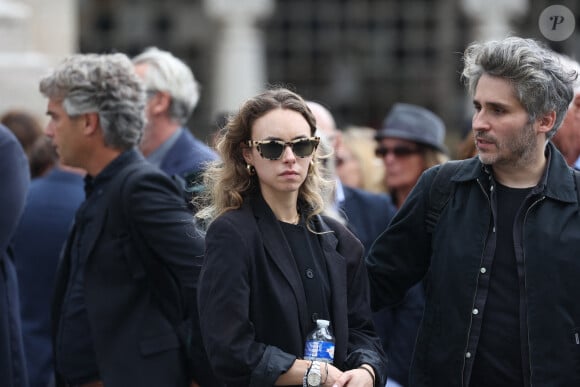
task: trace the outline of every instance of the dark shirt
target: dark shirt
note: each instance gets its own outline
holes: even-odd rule
[[[330,320],[331,312],[329,304],[330,296],[330,287],[327,270],[324,260],[324,256],[317,237],[314,233],[310,232],[303,223],[295,225],[279,221],[293,255],[302,281],[308,305],[309,314],[311,318],[309,331],[316,328],[316,320],[321,319]]]
[[[497,243],[490,275],[489,291],[483,314],[483,319],[479,341],[473,367],[470,387],[511,387],[524,386],[521,344],[527,340],[521,340],[520,319],[520,306],[524,292],[520,288],[523,284],[523,262],[517,259],[515,252],[514,229],[514,222],[521,207],[531,188],[523,189],[508,188],[497,183],[496,187],[497,201]]]
[[[85,190],[87,198],[82,204],[75,217],[75,225],[71,236],[72,241],[70,253],[71,269],[66,291],[62,305],[58,332],[56,340],[56,366],[58,370],[70,384],[80,384],[100,379],[91,332],[86,304],[84,296],[84,274],[87,262],[79,252],[85,251],[90,240],[94,239],[97,203],[103,196],[103,189],[112,178],[126,163],[132,156],[135,150],[131,150],[122,154],[114,160],[98,175],[94,178],[88,175],[85,179]]]

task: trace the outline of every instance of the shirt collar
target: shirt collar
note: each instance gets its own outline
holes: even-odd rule
[[[130,148],[111,161],[100,173],[94,177],[87,174],[84,179],[85,185],[85,191],[86,197],[90,196],[92,192],[101,187],[109,181],[126,165],[133,160],[140,157],[139,152],[134,148]]]
[[[335,195],[336,203],[340,204],[344,202],[345,198],[345,194],[344,190],[343,185],[339,179],[337,177],[336,179],[336,190]]]
[[[176,142],[184,129],[180,128],[174,132],[169,138],[150,154],[146,158],[150,163],[160,168],[162,163],[169,151],[173,146]]]

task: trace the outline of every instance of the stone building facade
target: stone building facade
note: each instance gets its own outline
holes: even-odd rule
[[[234,110],[243,100],[271,84],[289,86],[307,98],[321,102],[334,112],[340,126],[363,125],[377,128],[394,102],[403,101],[425,106],[440,114],[449,127],[448,140],[452,146],[470,117],[470,104],[460,81],[461,53],[470,41],[486,38],[499,38],[509,33],[543,40],[557,51],[579,58],[578,31],[563,42],[550,42],[539,33],[538,15],[553,2],[546,0],[489,0],[485,2],[473,0],[126,0],[0,0],[0,30],[5,21],[2,17],[3,4],[29,5],[34,32],[30,36],[27,50],[42,55],[41,68],[69,52],[124,52],[133,56],[149,45],[171,51],[189,63],[202,86],[202,98],[189,124],[198,136],[208,139],[216,127],[216,118],[221,112]],[[580,4],[575,0],[564,0],[559,3],[566,6],[578,17]],[[7,51],[13,50],[0,36],[0,66]],[[7,105],[0,90],[0,111]],[[0,67],[5,77],[8,69]]]

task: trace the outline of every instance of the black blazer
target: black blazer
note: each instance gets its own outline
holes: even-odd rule
[[[189,379],[184,352],[175,327],[184,321],[188,312],[194,309],[196,284],[202,258],[203,242],[195,234],[192,218],[177,187],[168,176],[145,161],[137,152],[132,150],[131,158],[119,173],[128,168],[138,170],[139,178],[122,180],[113,178],[104,188],[103,193],[95,192],[86,200],[94,200],[103,216],[97,218],[98,226],[92,240],[81,253],[87,260],[85,271],[85,299],[92,335],[100,376],[106,387],[146,386],[189,386]],[[58,328],[62,302],[68,284],[71,262],[70,252],[73,229],[65,247],[58,270],[53,309],[53,338]],[[156,262],[155,267],[151,268],[151,262]]]
[[[301,358],[310,324],[305,292],[293,256],[276,218],[260,195],[249,200],[239,209],[226,212],[212,223],[206,235],[206,254],[200,279],[198,296],[201,332],[210,361],[217,377],[225,381],[228,386],[271,386],[281,373],[289,369],[296,358]],[[354,368],[363,363],[372,364],[377,374],[377,386],[384,385],[383,353],[372,323],[366,269],[362,259],[363,246],[342,224],[329,218],[317,216],[313,223],[316,230],[323,233],[319,237],[327,266],[331,293],[330,307],[332,324],[336,341],[334,365],[344,370]]]

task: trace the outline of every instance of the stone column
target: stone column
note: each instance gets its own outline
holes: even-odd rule
[[[442,119],[446,122],[447,126],[445,141],[449,149],[453,152],[461,136],[461,127],[464,110],[462,106],[463,98],[463,94],[456,91],[455,85],[460,82],[455,66],[451,65],[451,61],[456,57],[455,53],[457,49],[457,43],[460,38],[457,33],[457,29],[454,21],[457,20],[458,12],[455,0],[445,0],[436,2],[437,6],[432,11],[436,14],[435,20],[439,21],[433,30],[432,35],[433,42],[431,44],[436,48],[436,53],[432,65],[432,70],[436,75],[432,82],[438,96],[446,96],[443,98],[435,98],[431,102],[435,107]]]
[[[41,0],[0,0],[0,86],[0,115],[9,109],[19,109],[27,111],[35,115],[39,118],[43,118],[46,108],[46,101],[38,91],[38,83],[40,79],[48,70],[50,66],[65,55],[70,53],[77,47],[71,43],[76,40],[76,11],[73,0],[54,0],[49,2]]]
[[[211,114],[235,111],[245,99],[256,94],[266,86],[266,58],[262,32],[256,26],[257,21],[270,15],[274,7],[274,0],[204,0],[204,5],[207,15],[216,22],[217,32],[213,45],[213,72],[211,89],[212,101]]]
[[[512,0],[508,1],[502,0],[488,0],[484,1],[478,0],[462,0],[461,3],[463,10],[467,16],[475,22],[472,34],[473,40],[483,40],[500,39],[508,36],[512,31],[510,24],[513,20],[525,16],[528,11],[528,0]]]
[[[78,0],[22,0],[22,2],[30,6],[33,10],[30,17],[32,44],[33,49],[42,53],[49,57],[51,62],[59,62],[66,56],[78,51],[79,37],[79,29],[78,25],[79,21]]]

